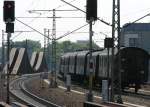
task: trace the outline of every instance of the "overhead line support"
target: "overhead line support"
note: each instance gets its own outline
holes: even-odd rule
[[[121,92],[121,73],[120,69],[121,65],[120,60],[121,55],[119,53],[118,57],[119,55],[118,62],[118,69],[120,70],[116,70],[116,68],[114,66],[114,53],[115,55],[114,49],[117,48],[118,48],[118,52],[121,53],[119,52],[120,48],[120,0],[113,0],[113,4],[112,19],[112,37],[113,41],[112,56],[112,62],[111,71],[112,69],[111,76],[111,101],[118,102],[118,103],[122,103]]]

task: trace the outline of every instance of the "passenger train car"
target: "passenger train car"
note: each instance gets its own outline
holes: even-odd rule
[[[114,70],[115,74],[118,74],[119,69],[118,67],[119,57],[121,64],[120,62],[121,79],[121,83],[122,89],[127,88],[134,87],[136,92],[137,92],[140,87],[140,85],[145,83],[148,79],[148,70],[149,54],[144,50],[140,48],[134,47],[123,47],[125,48],[121,48],[120,51],[115,50],[114,61]],[[65,78],[67,74],[70,74],[72,79],[83,83],[86,81],[88,81],[89,71],[89,51],[81,51],[77,52],[67,53],[62,56],[61,55],[60,62],[59,73]],[[104,79],[110,80],[111,82],[111,69],[112,63],[111,59],[112,59],[111,51],[110,49],[109,60],[109,71],[108,68],[108,57],[107,50],[105,49],[101,51],[94,51],[92,52],[93,66],[93,81],[94,85],[101,85],[101,81]]]

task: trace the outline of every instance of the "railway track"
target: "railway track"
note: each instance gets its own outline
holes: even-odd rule
[[[149,103],[150,99],[150,91],[142,89],[141,88],[138,92],[138,94],[135,94],[133,89],[128,89],[130,90],[126,90],[126,92],[122,92],[122,98],[128,105],[128,101],[130,106],[131,105],[130,103],[137,105],[135,104],[140,105],[142,104],[143,105],[146,105],[142,107],[149,107],[150,105]],[[77,88],[82,86],[81,83],[71,82],[72,84],[72,89],[74,89],[85,92],[85,90],[88,90],[88,87],[84,87],[83,85],[83,89],[81,88]],[[93,88],[93,93],[98,96],[101,96],[100,90],[102,89]],[[63,78],[59,77],[59,80],[62,81],[62,79]]]
[[[133,89],[128,89],[130,90],[126,90],[121,93],[126,96],[127,96],[140,98],[150,100],[150,91],[141,90],[140,89],[138,93],[135,93]],[[73,83],[72,86],[72,87],[76,88],[77,87],[82,86],[83,89],[88,90],[88,87],[84,86],[80,83],[75,82],[71,82]],[[99,89],[96,87],[93,88],[93,89],[96,95],[99,95],[99,91],[102,89]],[[59,77],[59,80],[62,81],[62,79],[63,78]],[[101,96],[101,95],[100,94],[100,96]]]
[[[61,107],[48,101],[40,98],[27,91],[27,90],[24,85],[24,83],[29,81],[29,80],[37,78],[38,77],[34,76],[33,77],[30,75],[28,76],[24,76],[15,80],[10,83],[10,93],[16,98],[18,98],[16,99],[25,103],[25,104],[30,105],[34,107]]]
[[[149,95],[142,93],[136,93],[129,91],[125,90],[127,91],[123,91],[122,94],[127,96],[138,97],[136,98],[141,98],[145,99],[150,100],[150,95]]]
[[[34,107],[61,107],[59,106],[54,104],[48,101],[42,99],[34,95],[29,92],[28,91],[25,86],[24,84],[29,82],[30,81],[34,80],[35,79],[39,78],[39,75],[34,76],[32,75],[28,75],[24,76],[15,80],[12,82],[11,81],[10,88],[11,88],[10,91],[12,94],[27,104],[32,105]],[[130,95],[127,96],[134,96],[130,94]],[[135,97],[137,97],[136,95]]]
[[[109,102],[105,102],[107,103],[101,103],[108,106],[109,107],[109,106],[112,107],[123,107],[121,106],[126,107],[149,107],[147,106],[142,106],[141,104],[137,104],[132,102],[124,102],[124,105],[120,105],[118,104],[117,106],[117,103]],[[87,93],[87,90],[86,89],[82,89],[77,86],[74,85],[71,90],[71,92],[78,94],[84,95],[86,91]],[[99,92],[99,95],[98,92],[93,91],[94,95],[94,99],[95,98],[102,100],[102,98]],[[57,86],[61,89],[66,90],[68,89],[64,86]],[[49,84],[49,80],[43,80],[48,84]]]

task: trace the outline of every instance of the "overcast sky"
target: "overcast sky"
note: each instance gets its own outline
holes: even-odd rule
[[[41,11],[34,13],[30,13],[27,11],[32,10],[50,10],[54,9],[59,10],[71,10],[76,9],[66,4],[60,0],[15,0],[15,12],[16,17],[52,17],[52,12],[45,11]],[[121,4],[120,6],[121,8],[120,12],[121,14],[121,26],[125,24],[126,23],[131,22],[149,13],[150,13],[150,0],[120,0]],[[65,17],[85,17],[85,13],[84,13],[80,11],[71,11],[73,12],[66,11],[62,12],[58,11],[56,11],[56,16],[59,17],[63,17],[61,18],[57,18],[56,21],[56,36],[59,37],[66,33],[78,28],[86,24],[86,19],[84,18],[62,18]],[[52,18],[17,18],[21,21],[27,24],[42,33],[44,33],[44,28],[51,29],[52,29]],[[112,1],[114,0],[97,0],[98,2],[98,17],[110,23],[112,23]],[[93,38],[96,43],[102,46],[103,46],[103,40],[105,36],[99,33],[102,32],[110,36],[111,36],[111,27],[108,26],[100,22],[101,21],[96,21],[94,25],[93,26],[94,36]],[[11,39],[13,39],[13,41],[18,41],[28,39],[39,41],[43,44],[43,40],[44,40],[43,36],[41,35],[36,32],[24,32],[20,34],[16,32],[12,35]],[[72,34],[58,41],[70,40],[72,41],[81,40],[88,40],[89,36],[88,32],[89,30],[88,26],[87,26]],[[85,11],[86,10],[85,5],[86,7],[86,0],[65,0],[65,1],[70,3],[75,6]],[[0,31],[1,29],[0,34],[1,36],[2,35],[2,30],[5,30],[5,24],[3,21],[3,0],[0,0]],[[15,31],[34,31],[17,21],[15,21]],[[141,22],[150,22],[150,17],[147,17],[142,20],[138,21]],[[1,43],[1,37],[0,35],[0,45]],[[51,35],[51,30],[50,33]]]

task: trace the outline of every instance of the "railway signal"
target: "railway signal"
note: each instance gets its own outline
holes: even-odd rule
[[[14,23],[6,23],[6,33],[14,33]]]
[[[6,22],[11,22],[15,21],[15,2],[13,1],[4,1],[3,12],[3,20]]]
[[[87,0],[86,11],[86,19],[87,21],[91,20],[92,17],[92,20],[95,20],[93,21],[97,20],[97,0]]]
[[[92,62],[93,64],[92,53],[92,35],[93,37],[92,25],[93,21],[96,21],[97,19],[97,0],[87,0],[86,9],[86,20],[89,24],[89,53],[90,57],[89,58],[90,62],[90,66],[89,70],[90,74],[89,79],[89,92],[87,94],[87,101],[93,101],[92,84],[93,86],[92,81],[93,83],[93,69]]]
[[[107,48],[107,61],[108,59],[107,64],[107,77],[109,82],[109,76],[110,78],[109,74],[110,76],[109,72],[110,68],[110,61],[109,54],[110,48],[113,48],[113,39],[111,38],[105,38],[104,43],[104,47]],[[108,85],[106,81],[107,86],[106,89],[107,87],[106,91],[107,89],[107,94],[105,94],[109,97],[106,98],[108,102],[109,100],[110,102],[109,95],[110,97],[109,88],[109,83]]]
[[[6,25],[7,40],[7,97],[6,101],[9,105],[10,101],[9,88],[9,68],[10,70],[9,60],[10,42],[11,33],[15,32],[14,31],[14,23],[13,23],[15,20],[15,2],[13,1],[4,1],[3,10],[3,19]]]

